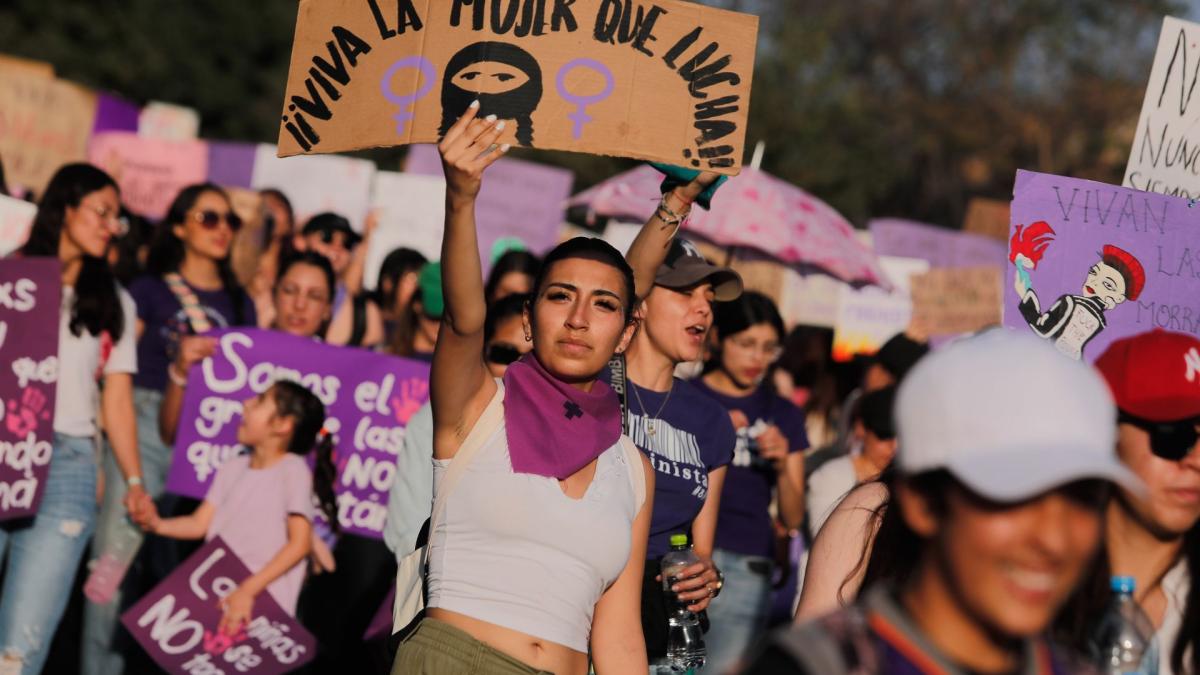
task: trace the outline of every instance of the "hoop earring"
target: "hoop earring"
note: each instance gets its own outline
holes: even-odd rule
[[[532,342],[532,336],[528,333],[527,332],[524,336],[525,341],[528,342]]]

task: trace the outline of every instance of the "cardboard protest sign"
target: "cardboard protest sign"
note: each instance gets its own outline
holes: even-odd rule
[[[1200,96],[1196,95],[1197,72],[1193,63],[1200,57],[1200,25],[1168,16],[1164,20],[1130,156],[1122,185],[1140,190],[1190,198],[1200,198],[1200,128]]]
[[[61,290],[59,261],[52,258],[6,259],[0,267],[0,520],[36,515],[42,497],[52,455],[53,419],[57,389],[59,317]]]
[[[216,537],[203,546],[121,616],[122,624],[160,667],[172,675],[230,673],[244,673],[248,675],[274,675],[294,671],[316,655],[316,640],[295,619],[287,614],[265,590],[256,597],[251,620],[234,635],[219,632],[219,624],[222,614],[219,603],[251,575],[251,571],[220,538]]]
[[[376,289],[381,265],[389,253],[398,248],[405,247],[418,251],[429,260],[440,260],[445,218],[445,181],[442,177],[383,171],[375,173],[372,191],[372,209],[378,222],[371,238],[364,269],[364,286],[369,289]]]
[[[758,25],[757,17],[678,0],[427,0],[301,0],[279,135],[280,156],[438,141],[474,99],[481,100],[480,115],[494,114],[509,123],[500,141],[534,147],[649,159],[736,174],[742,161]]]
[[[29,235],[33,220],[37,211],[37,205],[20,199],[0,195],[0,257],[7,256],[24,245]]]
[[[228,187],[251,188],[254,168],[258,150],[258,144],[220,141],[208,141],[208,180],[217,184]]]
[[[978,234],[1003,242],[1007,243],[1009,227],[1009,214],[1010,208],[1008,202],[998,200],[979,198],[972,198],[968,203],[967,211],[963,225],[963,231]]]
[[[101,92],[97,94],[97,103],[95,119],[93,125],[92,133],[96,134],[106,131],[120,131],[137,132],[140,109],[136,104],[109,93]]]
[[[138,135],[148,138],[173,141],[195,140],[199,135],[200,119],[199,113],[192,108],[164,102],[150,101],[140,112],[137,131]]]
[[[848,284],[825,274],[816,274],[802,275],[789,268],[785,273],[782,294],[779,300],[780,313],[788,326],[804,325],[833,328],[836,324],[842,293],[854,289]]]
[[[349,219],[354,229],[361,232],[370,204],[370,192],[376,167],[372,161],[339,156],[315,156],[283,160],[278,157],[274,146],[260,144],[256,151],[250,186],[255,189],[275,188],[281,190],[291,201],[295,214],[297,228],[301,228],[311,216],[324,212],[334,212]]]
[[[395,456],[399,451],[407,421],[428,398],[428,364],[363,350],[338,347],[277,332],[254,329],[212,331],[220,339],[216,354],[191,370],[166,488],[172,492],[196,498],[204,497],[219,465],[236,452],[242,402],[268,389],[276,379],[296,380],[313,391],[326,406],[326,429],[334,435],[338,467],[337,496],[340,523],[344,531],[380,539],[386,513],[387,493],[396,474]]]
[[[121,203],[137,214],[156,220],[164,218],[171,203],[182,188],[206,181],[208,149],[203,141],[170,141],[144,137],[128,132],[104,132],[94,136],[89,146],[89,161],[108,172],[119,185]]]
[[[565,217],[565,204],[571,193],[574,175],[568,170],[506,157],[499,160],[489,169],[477,200],[476,215],[479,246],[485,269],[490,268],[490,253],[495,242],[502,237],[517,237],[534,252],[541,253],[553,248]],[[435,146],[418,145],[410,148],[405,165],[405,172],[443,177],[440,156]]]
[[[10,185],[31,189],[40,194],[56,170],[64,164],[86,160],[88,139],[92,131],[96,109],[96,95],[84,87],[25,68],[12,69],[0,66],[0,155],[3,159],[6,178]]]
[[[922,223],[899,219],[876,219],[868,223],[876,252],[881,255],[924,259],[934,268],[989,266],[999,268],[1004,265],[1005,246],[995,239],[974,233],[957,231]]]
[[[848,285],[842,288],[834,329],[833,359],[846,362],[859,354],[873,354],[890,338],[908,327],[912,318],[912,301],[910,295],[910,280],[913,275],[928,271],[930,263],[920,259],[880,256],[880,265],[893,286],[890,291],[874,286],[856,289]]]
[[[1114,340],[1157,328],[1200,335],[1200,233],[1195,226],[1200,213],[1191,200],[1067,177],[1023,171],[1017,171],[1012,210],[1013,235],[1004,280],[1003,324],[1018,331],[1030,331],[1052,342],[1059,351],[1074,358],[1094,361]]]
[[[911,293],[913,308],[911,327],[914,333],[924,336],[955,335],[974,332],[1000,323],[1003,268],[996,266],[937,268],[911,277]]]

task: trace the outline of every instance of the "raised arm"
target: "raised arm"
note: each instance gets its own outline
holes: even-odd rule
[[[664,195],[664,202],[642,228],[627,253],[626,258],[634,272],[637,299],[644,300],[653,288],[656,271],[665,259],[671,242],[678,229],[682,219],[689,213],[695,199],[712,183],[720,177],[717,173],[702,172],[687,185],[678,187]]]
[[[445,307],[431,371],[431,397],[434,420],[435,458],[442,459],[452,458],[496,390],[483,357],[484,327],[487,309],[476,233],[475,206],[483,171],[508,150],[508,145],[495,146],[505,123],[492,116],[477,120],[478,106],[476,101],[446,134],[439,146],[447,182],[445,224],[442,248],[442,283]]]

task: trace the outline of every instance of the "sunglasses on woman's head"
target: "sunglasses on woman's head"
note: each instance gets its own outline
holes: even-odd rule
[[[205,210],[193,213],[193,219],[207,229],[211,230],[217,228],[223,220],[234,233],[238,232],[241,228],[243,224],[241,218],[235,213],[231,212],[224,214],[211,210]]]
[[[522,354],[517,348],[508,344],[500,343],[494,343],[487,348],[486,359],[488,362],[506,366],[511,364],[520,358]]]
[[[1138,417],[1119,410],[1118,422],[1132,425],[1148,433],[1152,453],[1156,456],[1169,461],[1180,461],[1189,455],[1195,446],[1200,435],[1197,431],[1197,425],[1200,425],[1200,418],[1196,418],[1171,422],[1155,422]]]

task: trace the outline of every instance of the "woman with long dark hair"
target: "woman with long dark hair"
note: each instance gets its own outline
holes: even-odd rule
[[[242,224],[223,188],[207,183],[186,187],[175,197],[157,231],[147,259],[147,274],[135,280],[129,290],[137,305],[136,323],[131,326],[137,335],[138,372],[134,379],[134,398],[138,415],[138,435],[147,492],[156,499],[162,495],[173,451],[161,436],[163,392],[169,380],[185,385],[187,376],[174,366],[182,337],[228,326],[255,326],[255,312],[252,301],[236,280],[230,262],[231,245]],[[88,602],[85,608],[84,662],[90,674],[119,673],[124,667],[122,655],[111,648],[121,597],[119,591],[112,601],[103,605]],[[124,489],[110,463],[105,467],[107,488],[93,549],[100,556],[108,542],[120,534],[120,528],[132,528],[115,507],[124,496]],[[173,567],[172,547],[159,546],[152,558],[167,571]]]
[[[808,447],[805,412],[775,392],[766,379],[771,365],[781,356],[784,324],[771,298],[750,290],[733,302],[719,303],[714,307],[714,350],[696,387],[724,407],[738,433],[733,459],[727,471],[717,522],[713,561],[726,577],[720,594],[707,609],[712,626],[705,640],[710,652],[708,667],[719,673],[734,662],[766,626],[774,562],[774,530],[770,507],[774,503],[779,519],[788,530],[799,528],[804,516],[804,450]]]
[[[134,407],[132,375],[138,370],[133,325],[135,310],[131,296],[119,286],[105,259],[111,240],[120,233],[118,189],[113,179],[95,166],[74,163],[58,169],[44,192],[28,240],[20,254],[25,257],[46,256],[61,262],[62,300],[59,332],[57,393],[53,413],[54,440],[49,471],[38,513],[30,520],[5,521],[0,528],[0,565],[7,556],[4,586],[0,593],[0,672],[40,673],[52,638],[65,608],[79,563],[96,524],[97,471],[93,440],[103,422],[116,468],[107,489],[123,488],[119,517],[144,511],[148,502],[142,481]]]
[[[1061,618],[1062,631],[1080,650],[1091,647],[1089,640],[1109,598],[1109,578],[1114,575],[1134,577],[1135,597],[1155,627],[1155,653],[1142,663],[1142,672],[1160,675],[1195,675],[1200,673],[1200,551],[1200,393],[1195,384],[1192,362],[1200,350],[1200,341],[1190,335],[1156,330],[1114,342],[1095,363],[1112,390],[1118,409],[1117,455],[1145,483],[1145,492],[1118,491],[1105,511],[1105,548],[1088,579]]]
[[[548,254],[525,315],[526,338],[533,346],[532,353],[508,367],[502,382],[492,379],[483,355],[486,306],[474,214],[483,171],[509,148],[498,143],[505,124],[494,116],[477,120],[478,102],[448,132],[439,146],[447,179],[446,227],[442,252],[445,310],[432,367],[435,499],[446,506],[440,517],[436,506],[430,528],[427,614],[399,647],[392,673],[477,671],[579,675],[588,672],[589,654],[598,674],[647,672],[648,665],[638,613],[655,472],[628,439],[622,439],[620,404],[609,386],[597,378],[614,353],[624,350],[633,334],[637,297],[646,295],[681,217],[714,176],[707,176],[669,193],[632,246],[629,262],[602,241],[579,238],[563,243]]]
[[[1113,482],[1136,491],[1139,483],[1113,453],[1115,409],[1102,380],[1087,366],[1066,358],[1035,338],[998,329],[948,346],[918,364],[899,389],[896,412],[900,448],[891,487],[892,498],[870,558],[867,589],[851,607],[776,635],[754,658],[744,673],[824,675],[903,673],[1022,673],[1056,675],[1090,672],[1071,651],[1049,643],[1044,634],[1100,548],[1104,508]]]
[[[485,296],[489,305],[509,295],[531,293],[532,285],[540,270],[542,260],[530,252],[521,248],[507,251],[495,259],[485,286]]]

